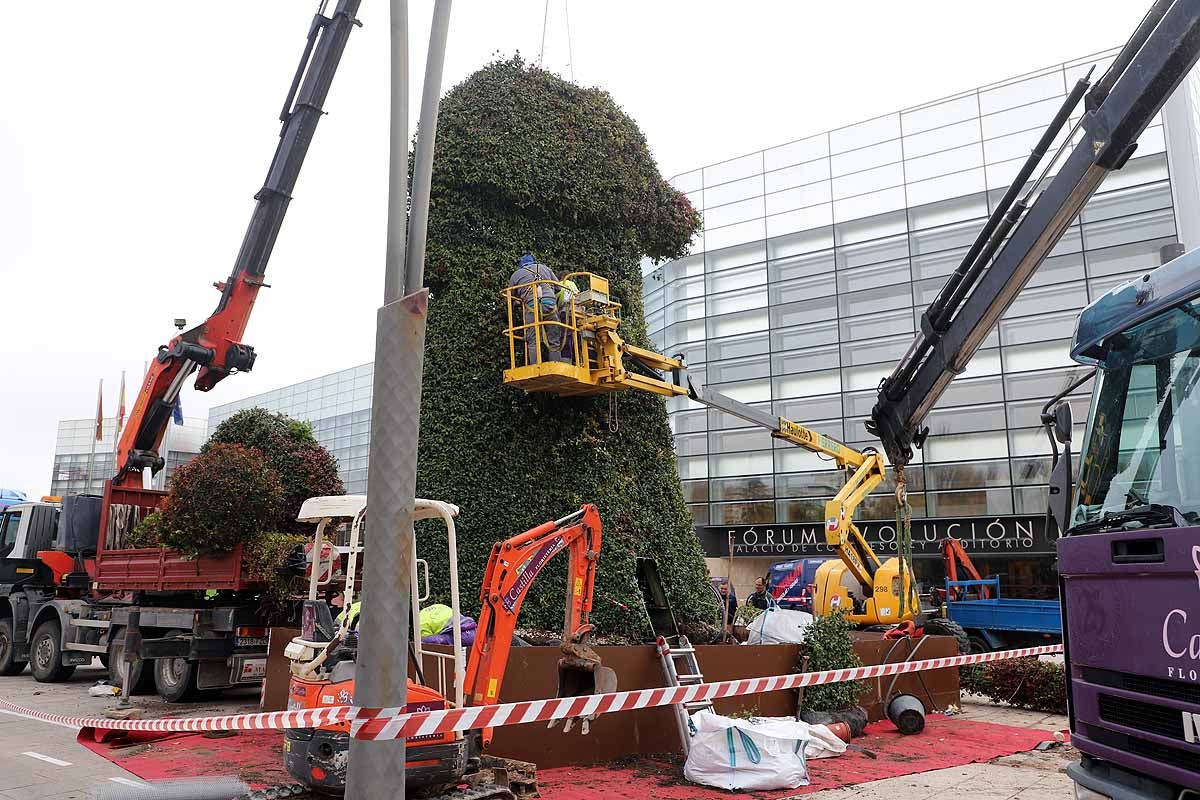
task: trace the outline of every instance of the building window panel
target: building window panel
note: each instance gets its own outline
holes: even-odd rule
[[[908,257],[899,260],[838,271],[837,276],[837,289],[839,293],[844,293],[900,283],[908,283],[911,279]]]
[[[781,399],[822,395],[827,395],[842,391],[841,375],[838,370],[827,370],[818,372],[812,372],[776,377],[772,379],[774,396]]]
[[[893,113],[832,131],[829,133],[830,151],[835,154],[900,137],[900,113]]]
[[[1168,208],[1142,213],[1137,215],[1089,223],[1083,225],[1083,235],[1085,244],[1088,250],[1096,249],[1135,241],[1174,237],[1176,232],[1173,208]]]
[[[820,204],[828,204],[832,201],[831,190],[831,184],[828,180],[783,190],[766,195],[765,200],[765,210],[768,215],[774,215],[791,210],[814,206]]]
[[[677,458],[677,464],[679,475],[681,479],[695,479],[708,477],[708,456],[697,456],[695,457],[683,457]]]
[[[764,201],[761,196],[716,207],[706,207],[704,213],[704,219],[707,231],[762,217],[764,213]]]
[[[1014,514],[1044,514],[1048,506],[1048,487],[1042,486],[1040,487],[1018,487],[1013,490],[1014,498]]]
[[[788,472],[810,472],[828,469],[829,465],[828,459],[822,459],[817,453],[808,451],[798,447],[774,450],[775,473]]]
[[[668,283],[687,277],[704,275],[704,256],[698,254],[673,261],[664,266],[664,280]]]
[[[706,365],[708,379],[714,383],[732,383],[751,380],[770,376],[770,357],[765,353],[759,356],[738,358],[726,361],[710,362]]]
[[[669,182],[676,190],[686,193],[694,190],[699,189],[703,186],[703,179],[702,170],[696,170],[691,172],[680,174],[670,179]]]
[[[703,185],[707,188],[762,173],[763,169],[763,155],[761,151],[703,168]]]
[[[1042,427],[1041,410],[1045,403],[1043,398],[1029,400],[1014,401],[1007,404],[1007,415],[1008,425],[1013,428],[1030,427]],[[1090,382],[1073,393],[1067,401],[1072,407],[1075,420],[1086,420],[1090,401]]]
[[[770,308],[770,327],[775,328],[790,327],[801,324],[825,321],[831,316],[830,312],[832,304],[829,300],[819,299],[791,303]]]
[[[999,349],[980,349],[972,358],[963,372],[954,380],[962,380],[1001,373],[1001,358]]]
[[[837,284],[833,273],[825,273],[772,284],[769,290],[770,303],[775,306],[793,302],[834,295],[837,291]]]
[[[744,403],[752,403],[769,402],[772,398],[771,382],[765,378],[760,380],[746,380],[731,384],[714,384],[711,388],[723,392],[731,397]]]
[[[906,207],[904,186],[898,186],[891,189],[882,189],[835,202],[833,206],[833,219],[836,224],[852,220],[856,220],[893,211],[901,211]]]
[[[999,489],[993,488],[951,492],[926,492],[927,513],[934,517],[960,517],[1000,515],[1013,513],[1011,490],[1007,488]]]
[[[908,350],[912,338],[909,334],[893,337],[864,341],[842,343],[841,348],[842,365],[847,366],[859,366],[884,362],[892,362],[900,358]]]
[[[897,512],[897,505],[894,493],[876,493],[865,498],[856,515],[859,519],[868,520],[895,520]],[[917,518],[926,516],[925,494],[916,492],[910,492],[907,497],[913,516]]]
[[[782,474],[776,476],[776,493],[778,497],[793,498],[828,498],[837,494],[845,483],[845,476],[839,470],[821,470],[823,471]]]
[[[983,166],[983,153],[977,142],[948,150],[905,160],[905,177],[908,182],[916,182]]]
[[[1088,281],[1088,285],[1089,297],[1093,300],[1097,299],[1121,284],[1129,281],[1141,279],[1143,273],[1139,272],[1136,272],[1123,275],[1115,275]]]
[[[816,231],[817,235],[821,235],[827,226],[833,222],[833,208],[831,203],[818,205],[774,215],[767,217],[765,223],[765,232],[768,238],[783,237],[796,232],[802,232],[806,234]]]
[[[707,415],[704,409],[699,410],[685,411],[670,415],[670,421],[676,434],[702,432],[707,430]]]
[[[792,499],[776,501],[776,521],[780,523],[814,523],[819,525],[824,522],[825,498],[819,499]],[[818,536],[821,532],[818,528],[816,532]]]
[[[845,368],[842,370],[845,389],[850,391],[868,388],[878,385],[881,380],[892,372],[892,365],[888,364],[871,365]]]
[[[1044,128],[1037,127],[990,139],[984,142],[983,148],[985,159],[988,164],[996,164],[1016,159],[1026,160],[1045,132]],[[1049,150],[1050,154],[1056,152],[1066,138],[1068,132],[1066,128],[1056,136]]]
[[[747,335],[722,339],[710,340],[706,343],[709,360],[732,359],[737,359],[757,356],[769,352],[769,344],[767,332],[761,332]]]
[[[798,164],[766,173],[763,178],[766,191],[772,192],[822,181],[827,182],[830,178],[830,163],[827,158],[821,159]]]
[[[751,242],[761,242],[765,235],[765,227],[762,218],[716,228],[705,228],[705,235],[706,246],[713,250],[724,248]]]
[[[728,525],[773,523],[774,519],[774,503],[768,500],[730,503],[714,503],[710,505],[711,524]]]
[[[806,347],[812,347],[825,344],[835,344],[839,341],[837,322],[833,320],[824,320],[804,325],[771,331],[771,351],[779,352]]]
[[[703,297],[687,300],[674,300],[666,306],[666,320],[669,325],[690,320],[699,320],[705,318],[705,301]]]
[[[1006,346],[1020,345],[1047,339],[1068,337],[1073,335],[1079,312],[1072,310],[1035,317],[1028,317],[1011,320],[1001,320],[999,327],[1001,343]]]
[[[711,338],[716,338],[743,334],[766,330],[768,326],[768,310],[764,308],[707,318],[707,335]]]
[[[773,353],[771,357],[772,371],[777,376],[803,372],[811,372],[821,370],[835,370],[840,366],[839,362],[838,349],[837,345],[826,345],[787,352]]]
[[[829,418],[841,418],[843,413],[841,400],[838,394],[832,396],[800,398],[774,401],[772,405],[772,413],[790,420],[807,420]]]
[[[772,445],[770,434],[765,430],[757,428],[744,428],[740,429],[711,431],[707,434],[709,438],[709,449],[711,453],[729,453],[770,449]]]
[[[911,285],[889,286],[845,294],[837,297],[840,316],[854,316],[889,311],[899,308],[912,306]]]
[[[1018,174],[1027,158],[1016,158],[1004,162],[990,163],[985,167],[986,187],[989,191],[994,190],[999,194],[1009,187]]]
[[[1003,431],[1006,425],[1005,410],[1003,404],[996,403],[984,406],[949,408],[937,408],[928,415],[927,422],[931,435],[941,435],[999,430]]]
[[[1084,279],[1084,257],[1082,252],[1074,252],[1068,254],[1047,258],[1025,286],[1030,287],[1035,287],[1071,281],[1078,281]]]
[[[976,93],[972,92],[958,97],[933,103],[901,113],[901,122],[904,135],[909,138],[916,134],[932,129],[945,127],[949,124],[962,120],[975,121],[979,112]]]
[[[765,307],[767,303],[767,290],[765,286],[748,288],[716,295],[709,295],[707,304],[709,316],[732,313]]]
[[[951,174],[911,183],[907,186],[907,202],[917,206],[984,191],[986,187],[983,168],[973,168]]]
[[[868,243],[863,246],[868,248],[879,245],[881,239],[906,232],[907,225],[904,211],[896,211],[838,224],[835,230],[836,244],[844,250],[853,244]],[[872,260],[876,261],[885,260],[902,255],[898,253],[892,255],[882,255]],[[871,263],[864,259],[857,263]]]
[[[682,484],[685,501],[689,503],[700,503],[705,502],[709,499],[708,482],[703,480],[697,480],[693,481],[683,481]]]
[[[999,375],[954,380],[944,393],[938,404],[938,408],[945,408],[993,402],[1002,395],[1003,387]]]
[[[832,192],[835,200],[839,200],[902,185],[904,181],[904,174],[902,164],[894,163],[834,178],[832,182]]]
[[[1036,398],[1048,398],[1067,388],[1070,384],[1082,377],[1088,369],[1081,365],[1077,365],[1067,370],[1060,369],[1044,372],[1004,376],[1004,395],[1009,401]]]
[[[713,477],[726,477],[761,474],[772,472],[772,450],[717,454],[709,456],[711,473]]]
[[[765,168],[770,170],[819,159],[824,159],[829,155],[828,134],[823,134],[803,139],[769,149],[764,152]]]
[[[747,422],[739,417],[709,408],[707,412],[708,416],[707,420],[708,430],[724,430],[747,427]],[[750,403],[751,407],[756,408],[768,413],[772,405],[770,401]]]
[[[1066,93],[1063,69],[1055,68],[1048,72],[979,91],[980,110],[984,115],[1049,98],[1062,98]]]
[[[978,121],[973,118],[956,123],[943,126],[918,135],[906,136],[903,141],[904,152],[907,159],[913,159],[964,146],[978,146],[980,139],[980,130]]]
[[[926,441],[924,452],[926,460],[939,462],[1005,458],[1009,455],[1007,438],[1004,431],[944,435],[932,437]]]
[[[738,246],[719,250],[710,250],[704,254],[705,269],[709,272],[717,272],[745,265],[756,264],[762,262],[766,259],[765,247],[763,241],[756,241]]]
[[[752,198],[763,195],[763,181],[760,175],[750,177],[716,186],[709,186],[705,188],[704,203],[706,222],[708,218],[708,210],[728,204]]]
[[[995,113],[985,114],[981,117],[984,141],[1014,133],[1031,129],[1044,130],[1060,107],[1062,103],[1060,92],[1060,96],[1026,104]]]
[[[1113,191],[1129,187],[1160,181],[1169,177],[1165,153],[1147,156],[1131,159],[1122,169],[1110,172],[1104,179],[1099,188],[1097,193]]]
[[[710,522],[709,507],[707,504],[695,504],[687,506],[695,525],[708,525]]]
[[[1172,207],[1171,191],[1169,182],[1163,181],[1155,184],[1127,188],[1095,195],[1085,206],[1081,213],[1080,218],[1085,224],[1143,212]]]
[[[1071,338],[1024,345],[1007,347],[1003,351],[1003,363],[1005,372],[1019,372],[1063,366],[1068,366],[1073,363],[1070,356]]]
[[[737,289],[759,286],[767,282],[766,264],[759,263],[708,274],[707,279],[707,290],[709,294],[717,294]]]
[[[770,499],[774,496],[774,475],[763,475],[722,479],[714,479],[710,481],[711,491],[711,500],[716,501],[736,501]]]
[[[1143,157],[1153,154],[1162,153],[1166,151],[1165,133],[1162,125],[1154,125],[1145,129],[1138,139],[1138,148],[1137,153]]]
[[[908,258],[909,252],[907,236],[899,235],[867,242],[839,247],[835,253],[835,262],[838,269],[843,270],[886,263]]]
[[[706,336],[706,324],[704,320],[696,320],[687,322],[670,325],[666,328],[664,339],[668,349],[674,349],[682,344],[698,340],[703,340]]]
[[[924,468],[926,488],[930,490],[952,490],[1007,486],[1011,485],[1009,463],[1007,459],[964,462],[945,464],[926,464]]]
[[[832,156],[830,160],[831,174],[835,180],[840,176],[858,172],[890,164],[896,164],[902,160],[902,152],[899,138],[860,148],[837,155]]]
[[[908,307],[896,310],[879,312],[860,317],[840,319],[841,338],[846,341],[854,341],[904,333],[911,333],[915,330],[913,316]]]

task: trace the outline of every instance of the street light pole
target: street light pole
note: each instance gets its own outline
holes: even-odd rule
[[[363,599],[359,635],[355,705],[372,708],[400,708],[406,705],[413,549],[413,521],[425,333],[429,293],[423,286],[423,261],[437,112],[451,1],[437,0],[432,27],[414,172],[413,219],[406,238],[408,65],[407,48],[407,5],[405,0],[391,0],[391,115],[388,223],[384,304],[378,311],[368,483],[367,514],[371,532],[365,543]],[[349,800],[403,800],[405,793],[405,741],[352,739],[346,793]]]

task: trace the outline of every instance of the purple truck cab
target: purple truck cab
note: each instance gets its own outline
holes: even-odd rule
[[[1052,509],[1066,533],[1057,541],[1072,740],[1083,758],[1068,768],[1080,800],[1148,800],[1200,796],[1200,250],[1195,250],[1110,291],[1083,311],[1077,324],[1072,358],[1098,368],[1072,505]],[[1069,443],[1070,414],[1054,423],[1057,440]],[[1052,477],[1051,497],[1070,498],[1069,476],[1056,487]]]

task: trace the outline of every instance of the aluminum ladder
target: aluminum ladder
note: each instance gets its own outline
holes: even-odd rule
[[[688,686],[704,683],[704,677],[700,671],[696,650],[685,635],[680,634],[675,638],[676,644],[671,646],[666,637],[660,635],[656,637],[656,649],[660,659],[668,687]],[[682,747],[685,755],[689,752],[691,731],[690,715],[701,710],[714,711],[711,700],[698,700],[693,702],[681,703],[673,706]]]

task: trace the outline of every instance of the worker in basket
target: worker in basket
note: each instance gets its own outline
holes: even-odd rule
[[[526,347],[526,365],[542,363],[538,345],[539,339],[546,345],[550,361],[564,360],[561,352],[564,338],[562,325],[534,323],[561,323],[558,298],[556,292],[557,277],[549,267],[536,261],[532,254],[526,253],[519,258],[517,268],[510,278],[509,285],[521,301],[523,330]]]

